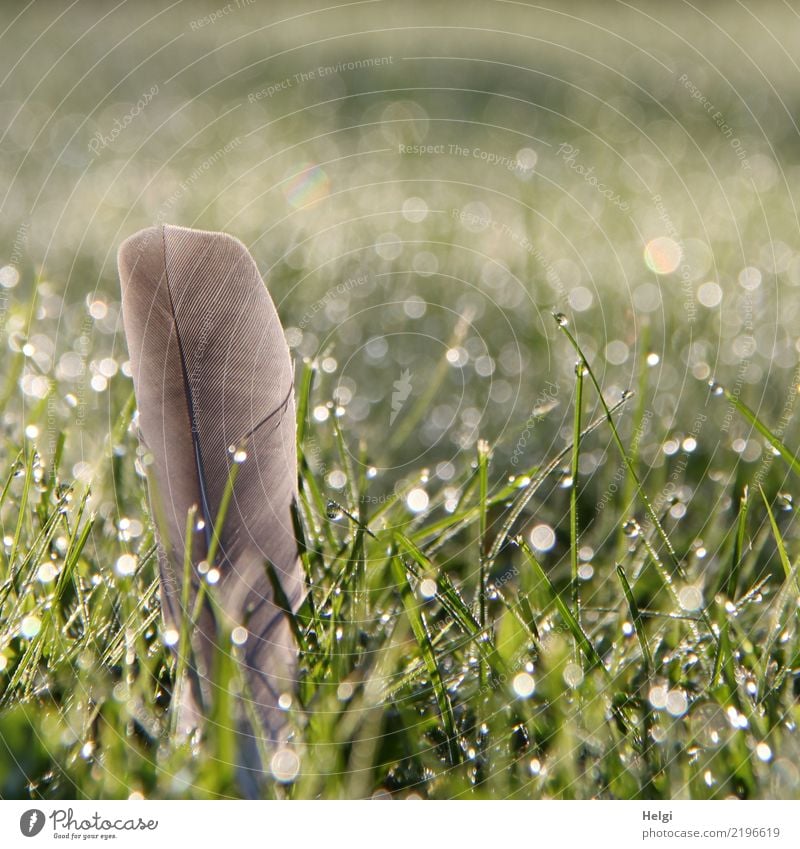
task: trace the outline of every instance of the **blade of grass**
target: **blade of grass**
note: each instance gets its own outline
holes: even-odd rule
[[[522,536],[518,536],[516,540],[517,544],[525,554],[537,580],[544,585],[550,598],[558,610],[561,616],[591,668],[597,667],[603,671],[606,677],[610,678],[609,673],[591,641],[578,622],[569,606],[555,588],[530,547]]]
[[[500,550],[508,538],[515,523],[542,484],[561,464],[572,453],[572,443],[563,449],[549,462],[538,471],[528,484],[518,490],[518,494],[491,548],[487,559],[489,568],[493,564]],[[591,422],[581,433],[582,440],[599,427],[607,420],[607,416],[603,415]],[[631,396],[624,396],[609,409],[606,408],[607,414],[612,415],[626,403]]]
[[[628,605],[632,620],[633,625],[641,648],[645,666],[645,671],[648,678],[651,677],[653,668],[653,661],[647,640],[644,621],[641,613],[634,597],[633,592],[622,567],[620,564],[615,564],[617,576],[620,582]]]
[[[613,439],[631,478],[634,482],[638,494],[657,533],[667,550],[673,566],[681,577],[685,577],[674,548],[659,519],[657,514],[645,492],[631,458],[625,449],[600,385],[577,340],[563,321],[556,317],[556,323],[585,365],[590,379],[598,396],[611,430]]]
[[[793,569],[789,559],[783,539],[765,493],[762,486],[759,484],[759,491],[763,499],[781,563],[787,580],[793,577]],[[796,588],[800,594],[800,583]]]
[[[576,380],[573,427],[573,442],[571,466],[570,507],[570,550],[571,572],[571,595],[574,615],[577,621],[581,621],[580,608],[580,593],[578,569],[578,538],[579,534],[578,523],[578,482],[581,439],[581,420],[583,397],[583,383],[585,366],[581,357],[576,364]]]
[[[735,395],[723,387],[723,395],[733,406],[769,443],[783,458],[795,474],[800,475],[800,460],[786,446],[760,419],[754,412]]]

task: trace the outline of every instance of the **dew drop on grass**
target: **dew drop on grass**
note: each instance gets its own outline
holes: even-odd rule
[[[513,678],[512,687],[517,696],[521,698],[528,698],[535,692],[535,680],[528,672],[520,672]]]
[[[57,574],[57,570],[54,564],[49,561],[44,561],[39,567],[37,571],[37,580],[40,582],[45,584],[53,581]]]
[[[584,676],[581,668],[578,664],[571,662],[564,667],[563,677],[566,684],[570,687],[574,689],[580,686],[583,681]]]
[[[660,710],[665,708],[667,704],[668,688],[664,685],[659,684],[651,687],[648,693],[648,700],[653,708],[657,710]]]
[[[20,625],[20,635],[25,638],[31,639],[37,635],[41,629],[41,620],[37,617],[33,615],[28,615],[23,618]]]
[[[247,629],[241,626],[236,626],[231,633],[231,640],[233,644],[239,646],[244,645],[248,638],[248,634]]]
[[[629,519],[623,524],[622,528],[624,535],[630,538],[634,538],[638,537],[640,530],[638,523],[635,519]]]
[[[298,756],[293,750],[286,748],[281,748],[276,751],[271,760],[270,765],[270,769],[275,780],[281,783],[290,783],[297,777],[300,767],[300,761]]]
[[[553,528],[546,524],[538,524],[530,531],[530,540],[533,547],[540,552],[546,552],[551,550],[555,546],[556,538]]]
[[[136,569],[138,561],[136,555],[127,553],[120,556],[117,560],[115,566],[115,570],[118,575],[122,577],[127,577],[133,575]]]
[[[420,513],[427,509],[429,502],[429,497],[426,491],[420,487],[416,487],[409,492],[406,498],[406,504],[409,510],[414,513]]]
[[[178,643],[180,636],[179,632],[173,628],[169,628],[164,631],[163,636],[163,641],[166,646],[170,647],[174,646]]]
[[[689,612],[700,610],[703,605],[703,597],[701,589],[694,585],[687,585],[679,590],[678,595],[678,599],[682,609]]]
[[[713,379],[708,381],[709,390],[713,396],[719,396],[723,394],[724,390],[723,386]]]
[[[342,508],[334,501],[328,501],[326,507],[326,512],[327,518],[333,521],[341,519],[343,515]]]
[[[772,751],[770,747],[767,743],[762,741],[756,745],[756,752],[757,756],[761,761],[766,762],[770,761],[772,757]]]
[[[668,713],[676,718],[684,715],[688,709],[688,699],[686,694],[683,690],[677,689],[673,689],[668,691],[665,705]]]
[[[431,599],[436,596],[437,588],[436,581],[430,578],[425,578],[420,582],[419,591],[421,596],[426,599]]]
[[[567,326],[568,322],[567,316],[563,313],[559,312],[553,313],[553,317],[558,325],[558,326],[563,327]]]
[[[349,682],[346,681],[339,684],[337,688],[337,698],[339,701],[346,702],[351,698],[354,692],[353,685]]]
[[[789,512],[793,509],[793,496],[787,492],[780,492],[777,496],[777,504],[782,511]]]

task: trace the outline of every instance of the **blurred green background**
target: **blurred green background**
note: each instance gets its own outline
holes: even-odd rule
[[[562,403],[537,425],[539,450],[546,451],[564,425],[574,358],[555,337],[552,310],[569,315],[612,396],[634,383],[643,355],[652,352],[653,430],[641,448],[648,463],[663,463],[660,444],[672,429],[691,430],[694,409],[708,402],[707,379],[732,384],[769,419],[779,416],[797,359],[797,139],[797,4],[559,3],[546,7],[514,2],[359,2],[339,6],[241,1],[237,3],[4,4],[2,119],[2,234],[4,273],[3,342],[14,350],[31,340],[25,398],[35,401],[54,377],[65,389],[54,401],[55,422],[78,422],[90,447],[95,429],[109,427],[109,399],[124,358],[114,254],[124,236],[155,221],[230,231],[248,244],[264,274],[298,358],[319,356],[325,395],[342,403],[348,428],[371,444],[373,463],[403,472],[447,462],[482,435],[494,441],[507,461],[548,380],[562,387]],[[390,428],[392,392],[406,370],[411,389]],[[761,446],[736,444],[739,460],[757,463]],[[744,431],[731,426],[719,449],[729,451]]]

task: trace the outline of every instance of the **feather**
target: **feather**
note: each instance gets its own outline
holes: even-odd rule
[[[242,243],[229,235],[166,225],[142,230],[120,246],[118,261],[122,293],[123,320],[137,402],[140,436],[149,454],[148,491],[157,529],[163,615],[167,626],[179,629],[185,612],[181,608],[187,514],[194,505],[200,520],[191,538],[192,599],[202,578],[196,566],[205,560],[234,458],[229,448],[244,449],[247,458],[239,465],[227,514],[219,530],[215,567],[220,572],[213,597],[232,623],[248,629],[243,651],[244,677],[266,740],[278,744],[284,735],[285,713],[278,708],[278,696],[293,688],[297,653],[287,616],[276,604],[265,565],[271,562],[292,609],[297,610],[305,591],[292,517],[297,488],[293,369],[277,312],[251,256]],[[203,683],[183,711],[184,730],[197,724],[203,692],[208,693],[216,635],[214,616],[205,608],[195,629],[196,680]]]

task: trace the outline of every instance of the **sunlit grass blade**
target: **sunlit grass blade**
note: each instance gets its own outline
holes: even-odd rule
[[[800,475],[800,461],[796,453],[792,452],[782,441],[778,436],[773,433],[749,407],[740,400],[738,396],[723,387],[724,396],[729,402],[767,441],[772,447],[786,462],[795,474]]]
[[[647,639],[644,621],[634,596],[633,592],[622,567],[616,563],[616,572],[623,590],[631,616],[634,629],[641,648],[646,670],[648,677],[652,674],[653,666],[653,661]]]
[[[428,672],[436,697],[446,734],[450,762],[454,765],[461,761],[461,752],[458,742],[458,733],[455,717],[448,693],[442,679],[423,614],[419,607],[407,578],[405,565],[399,557],[394,557],[393,562],[393,570],[403,604]]]
[[[780,561],[783,568],[786,579],[788,580],[793,577],[793,569],[787,553],[784,541],[765,493],[763,487],[759,486],[759,490],[762,497],[775,541]],[[798,594],[800,592],[800,583],[797,587]]]
[[[585,368],[581,357],[576,364],[576,376],[573,427],[573,436],[570,481],[570,552],[571,574],[571,594],[574,616],[580,623],[580,590],[578,570],[578,539],[579,535],[578,520],[578,486],[582,427],[581,422],[583,398],[583,385]]]
[[[538,490],[551,474],[553,474],[572,452],[573,447],[570,443],[537,472],[525,486],[518,489],[514,503],[510,509],[490,550],[487,559],[489,566],[493,563],[505,543],[509,538],[515,524]],[[607,420],[607,416],[603,415],[597,418],[581,431],[581,439],[585,439],[590,434],[601,426]],[[630,396],[625,396],[610,408],[606,408],[607,415],[612,415],[626,403]]]
[[[660,521],[658,516],[643,488],[641,481],[630,456],[625,448],[613,418],[611,410],[606,401],[601,387],[590,364],[586,359],[578,342],[565,323],[557,319],[557,324],[585,365],[587,372],[596,392],[612,434],[613,439],[630,476],[634,482],[636,490],[657,533],[666,548],[673,566],[679,574],[683,575],[683,571],[674,548]]]

